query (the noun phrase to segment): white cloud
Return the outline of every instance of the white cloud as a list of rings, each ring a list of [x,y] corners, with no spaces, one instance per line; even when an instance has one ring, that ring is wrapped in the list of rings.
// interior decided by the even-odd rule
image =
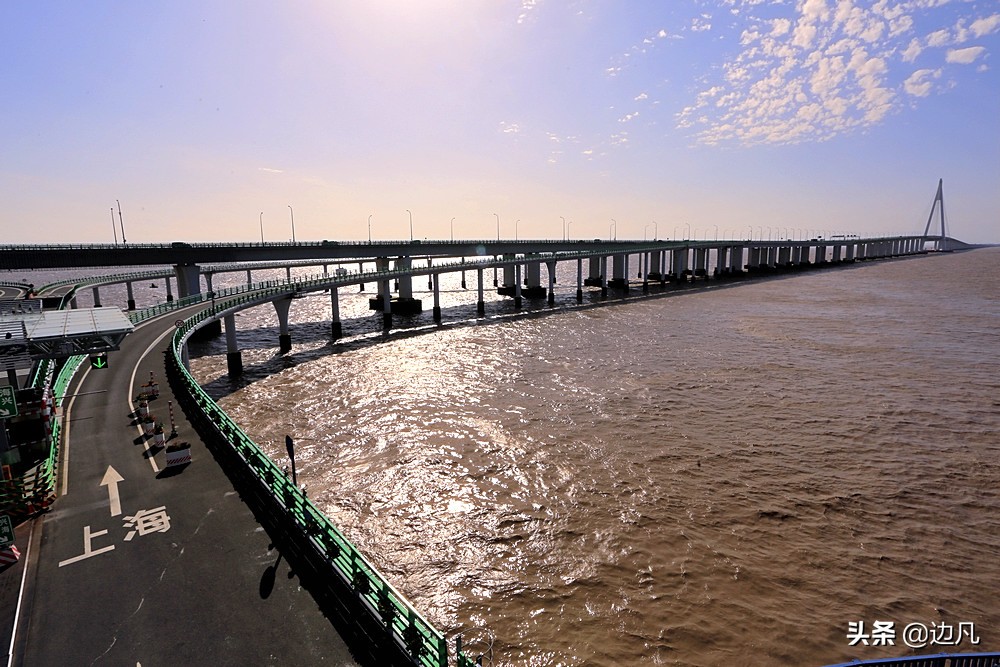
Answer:
[[[919,39],[913,38],[907,47],[902,51],[901,55],[904,62],[913,62],[916,58],[923,50]]]
[[[644,92],[642,93],[632,99],[634,99],[634,101],[639,101],[647,99],[648,97],[647,93]]]
[[[505,121],[501,121],[499,124],[499,128],[502,133],[507,134],[518,134],[521,130],[520,126],[516,123],[509,123]]]
[[[946,56],[946,62],[960,64],[970,64],[986,51],[985,47],[979,46],[957,49],[948,49]]]
[[[780,18],[772,20],[772,25],[771,36],[778,37],[790,32],[792,23],[790,19],[786,18]]]
[[[941,75],[941,70],[920,69],[914,72],[904,83],[904,90],[909,94],[916,97],[926,97],[932,92],[933,84],[928,78],[939,78]]]
[[[261,171],[269,173],[284,173],[284,170],[272,168],[264,167],[258,167],[259,171]]]
[[[947,29],[941,29],[929,34],[926,39],[927,46],[932,47],[941,47],[950,43],[951,39],[950,31]]]
[[[978,38],[996,31],[1000,26],[1000,14],[995,14],[989,17],[980,18],[973,21],[969,27],[974,36]]]

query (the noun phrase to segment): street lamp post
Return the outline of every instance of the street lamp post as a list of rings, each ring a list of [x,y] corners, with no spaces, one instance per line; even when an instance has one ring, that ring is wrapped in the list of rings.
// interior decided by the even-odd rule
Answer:
[[[658,237],[658,223],[654,220],[652,223],[654,227],[654,236],[653,240],[656,241]]]
[[[408,209],[406,210],[409,215],[410,238],[411,243],[413,240],[413,234],[412,215],[411,211]]]
[[[616,240],[616,224],[617,224],[615,219],[611,219],[613,223],[609,227],[609,241]]]
[[[263,212],[260,212],[259,221],[260,227],[261,241],[262,245],[264,242],[264,238],[262,222],[262,218]]]
[[[368,216],[368,239],[369,245],[372,241],[371,232],[371,220],[373,216],[373,214]]]
[[[565,217],[561,216],[560,217],[562,221],[563,235],[563,239],[564,241],[568,239],[567,232],[567,228],[566,221]]]
[[[520,221],[518,218],[515,223],[515,241],[519,240],[518,239],[518,226]]]
[[[295,243],[296,239],[295,239],[294,216],[292,205],[288,205],[290,210],[291,222],[291,226],[292,242]]]
[[[455,218],[453,217],[450,222],[450,230],[451,240],[453,243],[454,239],[454,235],[453,226]]]

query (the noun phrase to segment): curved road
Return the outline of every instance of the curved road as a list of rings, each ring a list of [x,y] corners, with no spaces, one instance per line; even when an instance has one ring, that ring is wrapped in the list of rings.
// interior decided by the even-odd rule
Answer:
[[[127,337],[120,351],[109,354],[108,369],[82,368],[71,386],[66,404],[64,449],[60,462],[60,495],[51,512],[40,517],[28,553],[28,584],[18,616],[12,664],[35,665],[307,665],[354,665],[348,647],[271,545],[271,541],[174,402],[174,413],[179,437],[192,443],[192,465],[166,470],[163,449],[150,450],[133,421],[131,399],[154,372],[162,394],[150,406],[170,431],[166,401],[174,399],[165,380],[164,356],[175,319],[195,311],[197,306],[149,321]]]

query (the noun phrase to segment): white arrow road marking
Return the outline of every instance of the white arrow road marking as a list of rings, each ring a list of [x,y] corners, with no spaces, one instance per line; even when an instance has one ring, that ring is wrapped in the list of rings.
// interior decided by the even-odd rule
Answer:
[[[121,505],[118,488],[118,483],[124,480],[121,476],[110,464],[100,484],[102,486],[107,486],[108,490],[111,516],[117,516],[122,514]]]

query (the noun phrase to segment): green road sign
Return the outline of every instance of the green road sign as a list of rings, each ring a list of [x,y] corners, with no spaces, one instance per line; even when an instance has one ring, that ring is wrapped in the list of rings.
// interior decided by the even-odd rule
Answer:
[[[18,415],[18,411],[14,387],[9,385],[5,386],[0,386],[0,418],[6,418],[13,417]]]
[[[12,522],[9,516],[5,515],[0,515],[0,548],[4,548],[14,543],[14,532]]]
[[[108,367],[107,354],[99,354],[95,355],[91,355],[90,358],[91,367],[97,369],[103,369]]]

